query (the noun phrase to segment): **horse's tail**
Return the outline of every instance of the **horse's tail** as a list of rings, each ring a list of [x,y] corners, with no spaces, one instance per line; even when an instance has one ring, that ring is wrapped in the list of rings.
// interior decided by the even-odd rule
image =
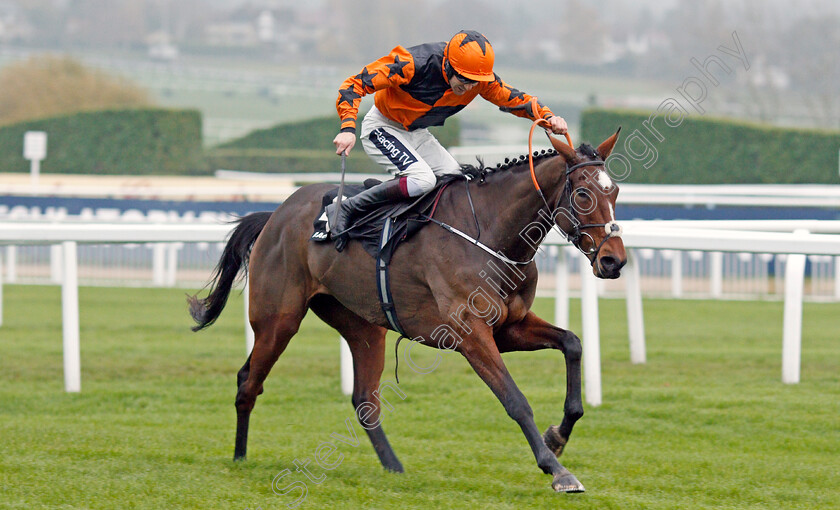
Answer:
[[[210,294],[205,298],[200,298],[196,295],[187,297],[190,314],[197,324],[191,330],[198,331],[214,323],[221,313],[226,304],[231,289],[241,268],[247,273],[249,256],[251,248],[271,216],[272,212],[257,212],[245,216],[236,221],[237,226],[230,236],[219,261],[214,270],[212,278],[205,288],[210,287]]]

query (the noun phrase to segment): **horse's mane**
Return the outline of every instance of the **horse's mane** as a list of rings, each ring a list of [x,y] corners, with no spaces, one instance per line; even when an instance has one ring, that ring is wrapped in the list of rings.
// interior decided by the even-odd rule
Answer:
[[[523,165],[527,165],[528,159],[528,155],[521,155],[517,158],[505,158],[504,163],[499,163],[494,167],[485,166],[481,157],[476,157],[477,165],[469,164],[461,164],[461,171],[472,178],[479,179],[479,182],[483,182],[489,174],[505,171]],[[533,154],[535,166],[540,161],[558,154],[553,148],[548,150],[536,151]]]
[[[483,161],[480,156],[476,158],[478,165],[468,164],[461,164],[461,171],[472,178],[479,179],[479,182],[483,182],[489,174],[512,169],[527,163],[529,155],[525,154],[513,159],[509,158],[505,158],[504,163],[499,163],[494,167],[485,167]],[[592,159],[600,159],[601,157],[595,148],[586,143],[582,143],[576,150],[581,154]],[[544,159],[558,155],[557,150],[551,149],[547,150],[535,151],[533,154],[535,165]]]
[[[528,163],[528,154],[525,155],[521,155],[517,158],[505,158],[504,163],[499,163],[494,167],[485,167],[481,157],[476,157],[478,165],[466,164],[461,164],[461,171],[472,178],[479,179],[479,182],[483,182],[489,174],[508,170]],[[576,151],[592,159],[600,159],[601,157],[597,150],[587,143],[581,143]],[[544,159],[555,156],[559,153],[553,149],[548,150],[534,151],[533,156],[535,165]]]

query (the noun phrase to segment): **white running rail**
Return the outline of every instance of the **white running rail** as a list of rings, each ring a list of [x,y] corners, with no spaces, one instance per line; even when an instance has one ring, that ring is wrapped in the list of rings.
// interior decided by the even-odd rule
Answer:
[[[751,230],[747,231],[719,228],[689,228],[685,223],[653,222],[624,222],[624,242],[629,251],[629,263],[625,270],[631,362],[639,363],[645,362],[644,334],[641,291],[636,254],[637,249],[697,250],[717,252],[738,252],[786,254],[788,258],[785,280],[785,306],[783,336],[782,382],[797,383],[800,379],[800,366],[803,281],[806,255],[840,256],[840,235],[807,233],[806,228],[790,233]],[[62,300],[65,371],[65,390],[71,392],[81,391],[76,253],[78,243],[126,243],[223,242],[231,229],[231,225],[188,223],[154,224],[43,222],[0,222],[0,244],[45,244],[60,245],[63,252]],[[591,405],[601,404],[599,344],[596,281],[587,264],[583,264],[581,272],[584,288],[582,303],[583,323],[584,369],[587,402]],[[562,276],[555,290],[557,309],[561,311],[570,298]],[[777,225],[778,229],[805,226],[817,231],[837,231],[833,221],[826,225],[807,223],[800,224],[784,223]],[[555,230],[550,233],[543,244],[561,246],[569,244]],[[565,258],[562,248],[557,259],[557,274],[565,275]],[[346,348],[342,361],[345,376],[353,380],[347,368]],[[0,290],[0,325],[2,325],[2,294]],[[245,343],[250,351],[253,341],[251,336]],[[342,376],[344,391],[351,389]],[[767,230],[772,230],[769,222],[763,226]],[[0,270],[0,289],[2,289],[2,270]]]

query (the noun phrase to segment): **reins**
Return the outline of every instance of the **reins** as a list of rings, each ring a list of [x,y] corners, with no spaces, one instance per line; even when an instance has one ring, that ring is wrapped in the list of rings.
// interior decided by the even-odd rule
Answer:
[[[573,225],[575,233],[566,235],[570,242],[589,258],[591,254],[590,262],[594,265],[597,255],[602,247],[610,238],[621,237],[622,229],[614,220],[607,223],[597,224],[580,224],[575,216]],[[529,168],[532,181],[552,219],[556,210],[560,208],[560,204],[564,195],[569,195],[569,210],[576,216],[572,202],[572,195],[571,174],[579,168],[590,166],[605,166],[605,161],[584,161],[567,167],[565,174],[566,180],[564,192],[558,199],[553,209],[549,204],[542,191],[536,176],[533,158],[534,154],[532,143],[534,131],[537,126],[550,127],[549,121],[538,117],[532,124],[529,132],[528,145]],[[606,236],[597,246],[587,252],[580,247],[580,240],[584,235],[590,238],[594,247],[594,238],[582,229],[604,227]],[[575,150],[568,131],[564,134],[570,149]],[[532,111],[536,113],[538,109],[537,100],[535,96],[531,102]],[[551,136],[546,130],[546,135],[554,146]]]
[[[549,212],[552,212],[538,182],[536,177],[533,156],[533,144],[532,146],[534,132],[537,126],[541,126],[545,128],[549,128],[550,124],[546,119],[538,118],[532,124],[529,132],[528,143],[528,158],[531,178],[534,185]],[[532,97],[531,104],[532,111],[536,117],[538,110],[538,106],[537,97]],[[567,130],[565,134],[566,140],[570,148],[574,150],[574,146]],[[550,134],[546,130],[546,136],[551,140]]]
[[[587,257],[593,266],[600,250],[609,239],[622,236],[622,228],[613,220],[607,223],[591,224],[583,224],[577,219],[572,202],[573,189],[571,183],[571,174],[577,169],[588,166],[605,166],[605,161],[584,161],[570,166],[566,164],[565,176],[566,180],[564,189],[553,209],[548,203],[536,177],[533,146],[533,135],[537,125],[548,129],[550,125],[546,119],[538,118],[532,123],[529,133],[528,142],[528,156],[530,175],[535,189],[541,198],[551,218],[560,207],[564,196],[569,196],[569,211],[573,214],[572,225],[575,231],[571,234],[563,232],[567,239]],[[494,257],[508,264],[524,266],[533,262],[538,252],[528,260],[522,261],[513,260],[496,251],[460,230],[433,218],[433,213],[422,217],[423,220],[433,222],[450,233],[459,236]],[[607,236],[596,246],[594,238],[583,229],[603,227]],[[580,244],[583,235],[589,237],[594,247],[585,252]],[[533,98],[530,104],[531,110],[535,116],[538,111],[537,99]],[[574,152],[574,147],[570,136],[567,131],[564,135],[569,146]],[[476,226],[480,233],[480,228],[473,207],[473,215],[476,220]],[[547,136],[554,146],[555,143],[547,130]],[[472,209],[472,201],[469,195],[469,186],[467,192]]]

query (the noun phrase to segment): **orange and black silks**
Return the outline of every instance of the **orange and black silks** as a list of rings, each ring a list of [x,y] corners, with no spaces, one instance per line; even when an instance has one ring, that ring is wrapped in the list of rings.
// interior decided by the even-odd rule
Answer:
[[[453,93],[443,69],[445,42],[420,45],[408,48],[397,46],[389,54],[365,66],[359,74],[347,78],[341,85],[336,105],[341,124],[341,132],[355,132],[359,104],[365,95],[376,92],[374,102],[382,114],[409,130],[442,125],[446,119],[461,110],[478,95],[514,115],[532,120],[552,117],[554,113],[547,107],[538,103],[539,111],[535,114],[531,105],[532,96],[511,87],[496,75],[493,81],[479,83],[461,96]]]

